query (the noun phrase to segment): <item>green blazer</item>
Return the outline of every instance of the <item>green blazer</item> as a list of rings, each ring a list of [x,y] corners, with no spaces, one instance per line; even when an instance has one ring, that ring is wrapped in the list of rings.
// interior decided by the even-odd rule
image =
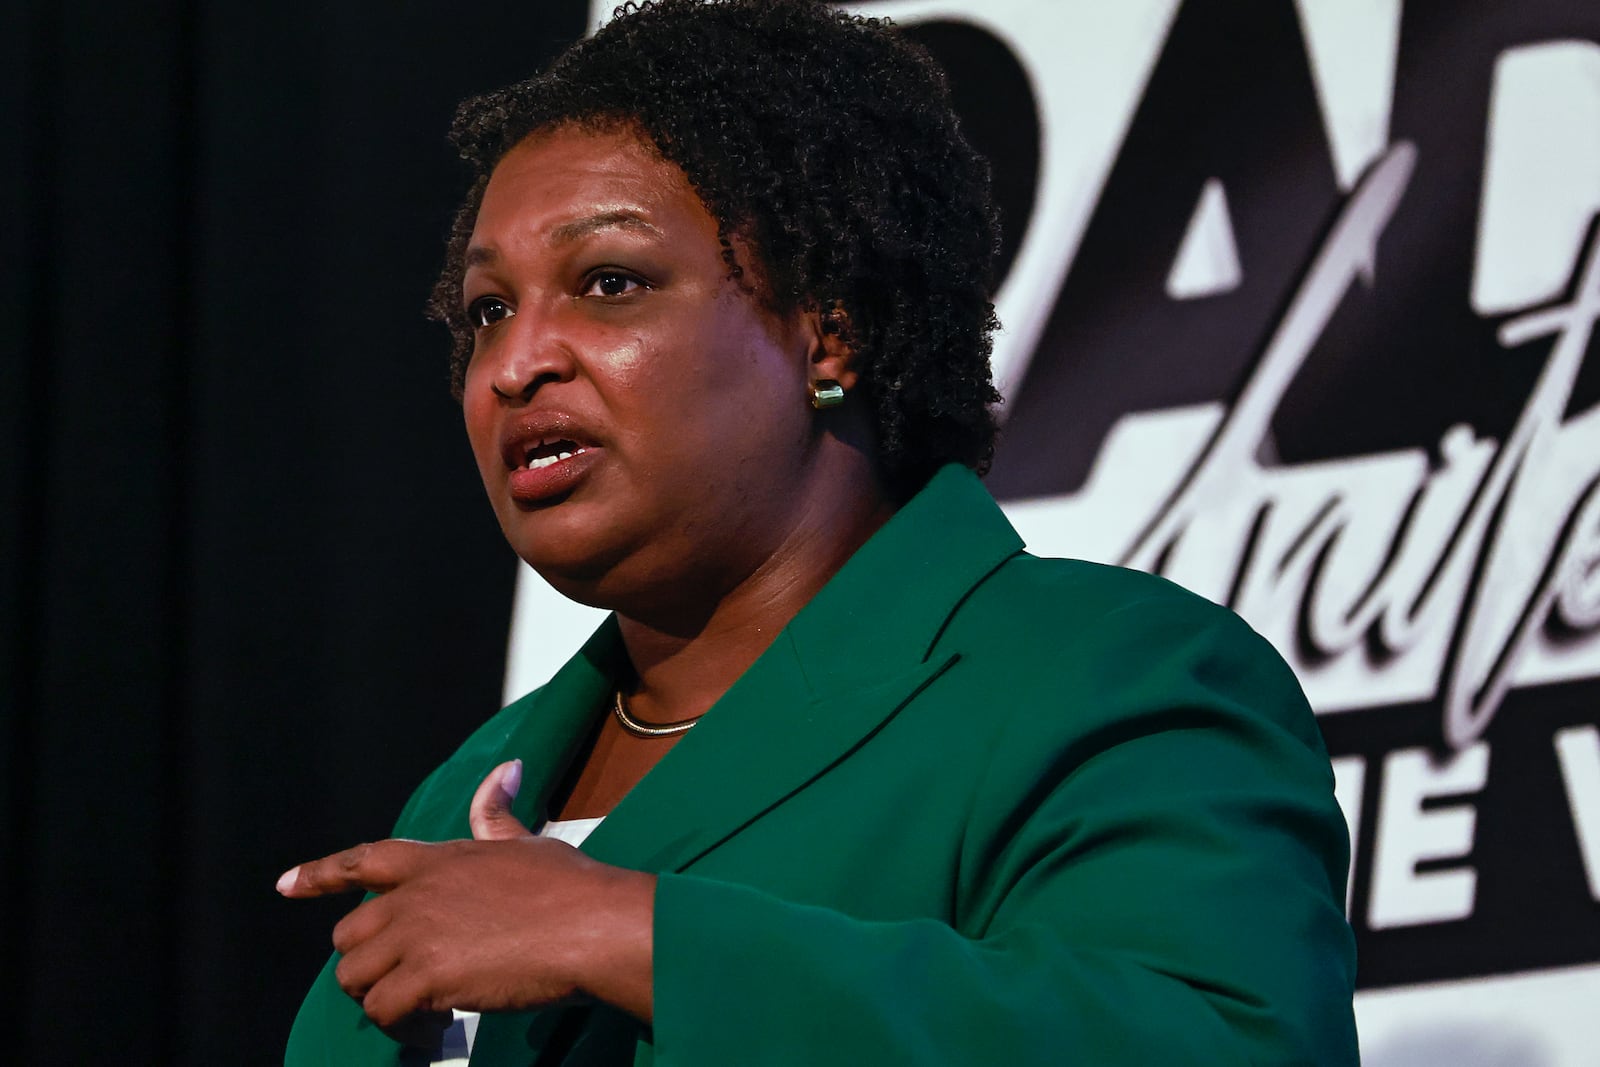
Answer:
[[[766,652],[586,841],[583,851],[612,864],[660,874],[654,917],[654,1028],[646,1029],[605,1005],[483,1017],[472,1064],[830,1065],[835,1064],[1356,1064],[1353,937],[1342,913],[1348,844],[1320,734],[1290,669],[1240,618],[1156,576],[1081,562],[1032,558],[977,478],[949,466],[885,525],[781,632]],[[517,814],[534,824],[597,714],[604,714],[622,652],[612,620],[550,682],[493,717],[416,791],[394,829],[398,836],[438,840],[468,836],[467,807],[477,783],[501,760],[526,761]],[[400,1052],[335,985],[330,959],[296,1019],[285,1062],[293,1067],[396,1065]]]

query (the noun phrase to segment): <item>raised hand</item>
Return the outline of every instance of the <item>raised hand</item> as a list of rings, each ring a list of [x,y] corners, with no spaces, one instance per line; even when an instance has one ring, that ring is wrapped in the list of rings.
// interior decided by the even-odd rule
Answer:
[[[605,1000],[645,1021],[651,1020],[651,922],[655,877],[598,863],[565,843],[533,836],[508,810],[521,779],[519,760],[496,767],[475,792],[469,818],[475,839],[433,843],[395,839],[363,844],[293,868],[280,878],[277,890],[291,898],[307,898],[359,888],[380,894],[360,904],[334,928],[333,943],[342,956],[335,971],[339,983],[379,1026],[389,1030],[457,1008],[481,1012],[533,1008],[583,996]]]

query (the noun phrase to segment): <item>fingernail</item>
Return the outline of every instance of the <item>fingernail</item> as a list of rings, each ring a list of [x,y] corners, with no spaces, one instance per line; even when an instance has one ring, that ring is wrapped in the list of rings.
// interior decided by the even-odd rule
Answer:
[[[502,776],[501,787],[509,799],[513,799],[517,796],[522,780],[523,765],[521,759],[514,759]]]
[[[279,893],[287,895],[297,882],[300,869],[298,865],[282,874],[276,884],[276,888]]]

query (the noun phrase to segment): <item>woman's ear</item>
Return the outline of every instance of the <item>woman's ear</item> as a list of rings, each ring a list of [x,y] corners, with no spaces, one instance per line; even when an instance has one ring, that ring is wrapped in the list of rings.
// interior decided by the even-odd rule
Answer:
[[[856,338],[850,317],[841,300],[819,301],[811,313],[815,318],[815,342],[812,348],[811,363],[811,381],[831,380],[840,384],[847,392],[857,384],[860,376],[856,358]]]

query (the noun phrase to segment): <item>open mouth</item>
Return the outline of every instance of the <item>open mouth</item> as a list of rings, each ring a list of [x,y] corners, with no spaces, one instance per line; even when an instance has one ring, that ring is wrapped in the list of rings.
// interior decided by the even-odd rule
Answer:
[[[530,443],[526,448],[523,455],[522,469],[537,470],[548,467],[586,451],[585,447],[570,439],[561,438],[542,440]]]
[[[596,440],[579,420],[561,411],[530,411],[516,418],[505,426],[501,440],[501,457],[506,474],[506,487],[510,497],[519,507],[538,508],[561,502],[591,474],[604,453],[604,445]]]

